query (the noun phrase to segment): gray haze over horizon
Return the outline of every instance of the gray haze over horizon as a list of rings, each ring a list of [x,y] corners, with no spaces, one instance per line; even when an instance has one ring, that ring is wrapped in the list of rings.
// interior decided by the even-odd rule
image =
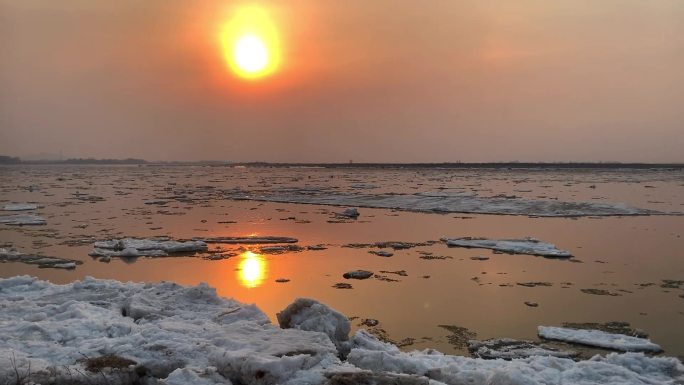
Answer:
[[[213,160],[287,162],[401,162],[573,161],[684,162],[684,0],[609,0],[443,1],[425,2],[380,0],[339,2],[306,0],[258,2],[270,13],[281,34],[282,58],[278,72],[257,81],[240,80],[226,67],[217,36],[235,6],[254,2],[163,0],[101,2],[89,0],[0,0],[0,155],[27,157],[63,153],[63,157],[140,158],[151,160]]]

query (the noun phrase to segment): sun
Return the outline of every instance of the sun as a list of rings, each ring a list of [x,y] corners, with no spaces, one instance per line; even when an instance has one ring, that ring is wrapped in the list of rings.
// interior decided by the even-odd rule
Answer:
[[[231,19],[223,26],[220,37],[223,54],[229,68],[237,75],[246,79],[255,79],[264,77],[275,72],[279,65],[280,59],[280,46],[277,29],[268,13],[262,8],[258,6],[249,6],[236,9]]]
[[[242,254],[242,259],[239,264],[238,273],[238,278],[242,285],[248,288],[254,288],[261,285],[266,278],[267,268],[265,259],[259,255],[249,251]]]
[[[267,66],[269,58],[267,47],[259,37],[254,35],[249,34],[239,38],[235,45],[233,54],[234,54],[236,63],[243,72],[250,73],[254,73],[262,70]]]

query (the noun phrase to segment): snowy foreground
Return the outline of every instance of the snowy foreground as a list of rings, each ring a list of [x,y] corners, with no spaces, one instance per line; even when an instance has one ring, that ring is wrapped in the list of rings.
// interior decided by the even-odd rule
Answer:
[[[684,366],[675,358],[649,357],[641,353],[611,354],[577,362],[570,359],[544,356],[507,361],[478,359],[445,355],[433,350],[402,352],[395,346],[379,341],[363,330],[349,337],[350,323],[343,315],[313,300],[298,299],[277,316],[282,328],[270,323],[269,318],[256,307],[217,296],[214,289],[205,285],[183,287],[173,283],[141,284],[88,278],[68,285],[55,285],[28,276],[0,279],[0,384],[185,384],[465,384],[515,385],[540,384],[676,384],[684,382]]]

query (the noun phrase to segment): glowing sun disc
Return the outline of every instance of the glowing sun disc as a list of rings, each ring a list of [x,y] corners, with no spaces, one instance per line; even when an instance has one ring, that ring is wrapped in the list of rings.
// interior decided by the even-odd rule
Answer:
[[[227,64],[233,73],[245,79],[257,79],[273,73],[278,68],[280,60],[280,42],[278,31],[268,12],[261,6],[253,5],[240,7],[235,9],[232,17],[222,26],[220,34],[221,47]]]
[[[239,264],[238,275],[239,280],[244,287],[253,288],[260,286],[265,280],[267,273],[267,269],[266,260],[262,257],[250,251],[246,251],[242,256],[242,259]]]
[[[239,38],[235,45],[234,52],[235,60],[238,66],[244,71],[250,73],[256,72],[265,68],[268,63],[268,51],[263,41],[259,37],[252,35],[246,35],[240,38]]]

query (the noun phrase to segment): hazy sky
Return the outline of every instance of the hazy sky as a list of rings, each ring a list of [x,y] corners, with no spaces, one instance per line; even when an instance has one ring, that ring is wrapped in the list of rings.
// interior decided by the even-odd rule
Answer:
[[[256,81],[240,80],[226,67],[218,33],[237,7],[251,2],[191,0],[59,0],[0,0],[0,154],[22,156],[63,151],[66,157],[137,157],[153,160],[233,160],[238,161],[329,162],[519,161],[611,161],[684,162],[684,0],[577,0],[465,1],[329,0],[259,2],[279,29],[283,55],[278,72]]]

